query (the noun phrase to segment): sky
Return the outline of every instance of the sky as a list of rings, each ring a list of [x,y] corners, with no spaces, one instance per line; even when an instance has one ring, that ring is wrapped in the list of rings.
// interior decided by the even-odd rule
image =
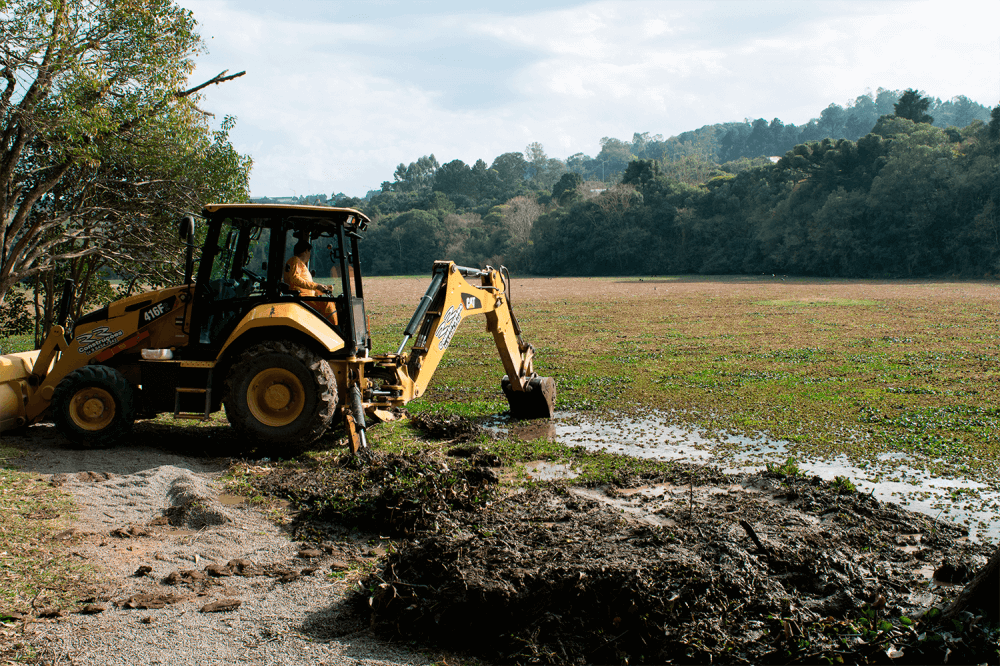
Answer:
[[[709,124],[758,118],[803,124],[831,103],[846,105],[858,96],[881,88],[915,88],[944,101],[960,94],[992,108],[1000,99],[1000,1],[875,1],[637,1],[508,0],[504,2],[391,1],[289,0],[178,0],[195,14],[207,51],[197,56],[193,85],[224,71],[247,71],[243,77],[206,90],[201,106],[219,122],[228,114],[238,119],[230,137],[237,151],[253,156],[251,191],[254,197],[345,193],[357,197],[391,179],[396,166],[433,153],[441,164],[458,158],[471,165],[540,141],[549,157],[563,159],[578,152],[596,156],[602,136],[630,140],[635,131],[671,136]]]

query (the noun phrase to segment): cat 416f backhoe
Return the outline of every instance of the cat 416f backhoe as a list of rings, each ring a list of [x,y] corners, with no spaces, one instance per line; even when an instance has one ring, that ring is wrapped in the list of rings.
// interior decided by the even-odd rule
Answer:
[[[249,441],[273,446],[317,440],[340,414],[353,452],[366,446],[366,416],[382,414],[423,394],[460,322],[469,315],[484,315],[507,372],[501,384],[514,418],[546,418],[552,415],[556,385],[551,378],[538,377],[533,370],[533,348],[524,342],[510,306],[510,280],[504,268],[466,269],[446,260],[434,262],[431,283],[407,326],[398,352],[373,356],[357,246],[369,221],[360,211],[333,207],[222,204],[206,206],[201,215],[208,221],[196,272],[194,218],[181,220],[181,238],[187,245],[185,284],[125,298],[79,318],[67,332],[65,307],[39,350],[0,356],[0,432],[50,419],[67,438],[80,445],[99,446],[120,442],[130,434],[134,420],[172,412],[175,418],[206,418],[223,407],[230,424]],[[310,243],[312,273],[334,278],[329,292],[297,290],[284,283],[284,270],[297,242]],[[466,278],[480,279],[475,287]]]

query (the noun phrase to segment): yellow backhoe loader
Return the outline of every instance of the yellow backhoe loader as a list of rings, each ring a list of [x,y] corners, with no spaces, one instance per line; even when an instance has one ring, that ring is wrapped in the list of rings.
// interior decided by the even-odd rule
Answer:
[[[353,452],[366,446],[366,418],[423,395],[460,322],[469,315],[484,315],[507,373],[501,383],[514,418],[551,418],[556,388],[553,379],[537,376],[533,368],[533,348],[525,342],[510,306],[510,280],[505,268],[466,269],[448,261],[434,262],[430,286],[405,330],[398,352],[372,356],[360,266],[359,241],[370,220],[357,210],[333,207],[238,204],[213,204],[201,211],[207,223],[199,259],[196,263],[194,217],[183,218],[179,233],[187,248],[185,284],[121,299],[77,319],[68,331],[65,316],[73,283],[67,283],[58,324],[53,326],[39,350],[0,356],[0,433],[49,419],[72,442],[86,446],[105,446],[126,440],[135,419],[171,412],[175,418],[205,419],[223,407],[230,424],[249,441],[272,445],[311,442],[322,435],[341,416]],[[335,278],[325,290],[295,289],[286,280],[294,247],[309,247],[313,274]]]

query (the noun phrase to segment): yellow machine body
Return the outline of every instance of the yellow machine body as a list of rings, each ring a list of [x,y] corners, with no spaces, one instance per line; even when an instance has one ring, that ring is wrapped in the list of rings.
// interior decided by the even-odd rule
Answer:
[[[365,446],[365,414],[379,414],[423,395],[463,319],[481,314],[494,339],[506,374],[502,384],[514,417],[551,417],[556,389],[553,380],[535,376],[532,346],[525,343],[510,304],[510,285],[506,270],[463,268],[449,261],[434,262],[431,286],[421,300],[396,353],[373,356],[363,296],[358,243],[368,221],[360,211],[328,207],[215,204],[203,209],[209,224],[196,277],[194,273],[192,217],[181,221],[181,239],[187,243],[187,284],[144,293],[115,301],[76,320],[70,335],[60,324],[52,327],[39,350],[0,356],[0,432],[50,419],[71,440],[95,446],[121,440],[130,433],[132,420],[172,411],[176,418],[206,418],[224,405],[228,419],[244,436],[271,444],[319,437],[337,412],[344,418],[352,450]],[[329,254],[316,264],[326,267],[335,283],[292,285],[287,262],[304,247]]]
[[[100,318],[89,317],[77,325],[72,341],[66,340],[64,327],[54,325],[39,350],[0,356],[0,432],[45,420],[56,386],[67,374],[85,365],[108,364],[114,357],[116,367],[139,389],[141,385],[138,364],[171,364],[193,368],[211,368],[227,353],[236,341],[253,330],[268,327],[281,327],[302,333],[331,353],[344,347],[344,341],[312,311],[296,302],[258,306],[245,315],[227,339],[218,357],[204,361],[186,361],[142,359],[142,349],[164,349],[174,351],[188,345],[189,335],[186,325],[190,318],[191,286],[183,286],[148,292],[113,302],[96,313]]]

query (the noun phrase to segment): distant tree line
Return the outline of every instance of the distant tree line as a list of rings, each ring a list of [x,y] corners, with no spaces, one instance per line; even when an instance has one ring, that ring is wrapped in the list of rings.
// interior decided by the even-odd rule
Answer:
[[[978,122],[954,133],[903,118],[885,115],[871,132],[857,141],[838,139],[798,144],[775,164],[756,165],[738,172],[727,169],[701,186],[691,186],[663,176],[654,160],[636,160],[629,165],[621,184],[596,199],[553,210],[537,219],[533,229],[532,270],[538,274],[773,273],[850,277],[902,277],[935,275],[1000,276],[1000,180],[998,173],[1000,110],[998,106],[988,127]]]
[[[433,259],[448,258],[467,265],[504,264],[522,274],[589,275],[692,273],[778,273],[854,277],[946,275],[1000,275],[998,114],[961,96],[944,103],[914,91],[879,91],[843,108],[833,105],[801,128],[776,121],[714,126],[669,139],[637,133],[630,142],[604,138],[599,160],[575,155],[564,161],[549,158],[540,143],[469,166],[458,159],[441,165],[433,154],[397,168],[392,179],[366,200],[335,195],[329,203],[363,209],[374,221],[365,239],[364,270],[373,274],[427,273]],[[942,118],[956,121],[942,129]]]

